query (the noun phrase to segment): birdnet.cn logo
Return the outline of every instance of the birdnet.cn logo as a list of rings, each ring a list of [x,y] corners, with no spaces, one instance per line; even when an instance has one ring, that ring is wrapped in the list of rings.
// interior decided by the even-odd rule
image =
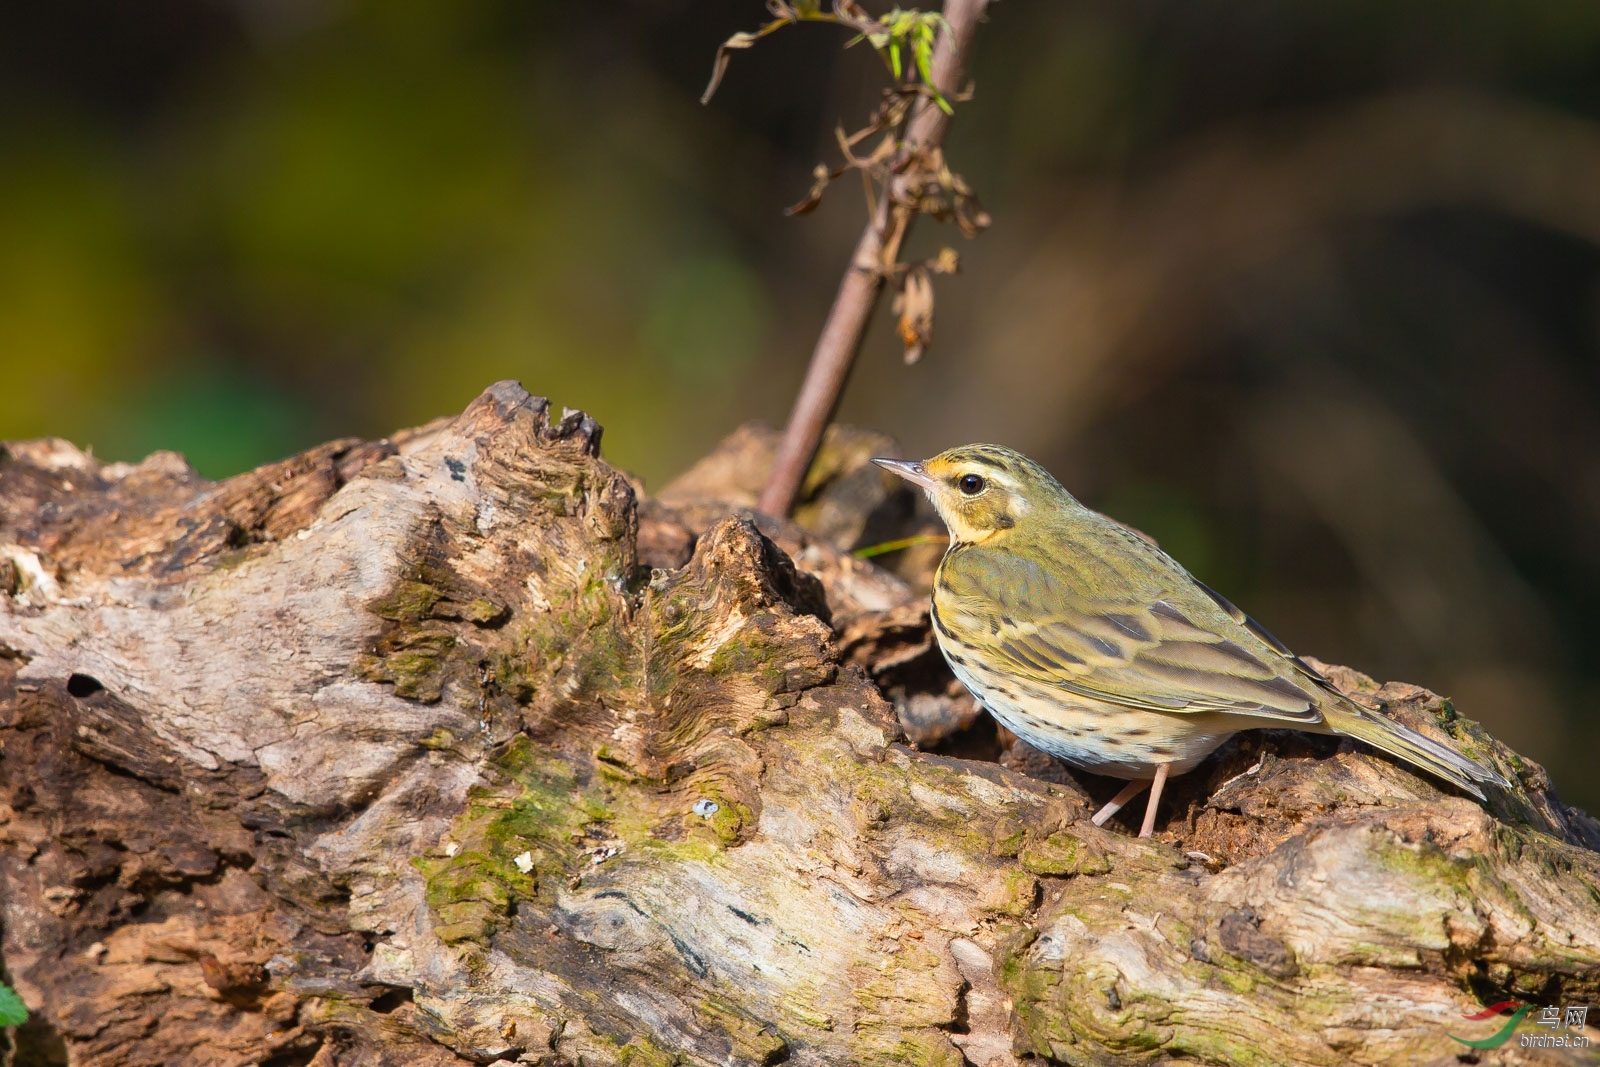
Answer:
[[[1537,1007],[1539,1013],[1533,1026],[1548,1029],[1548,1033],[1533,1031],[1517,1035],[1520,1048],[1569,1048],[1582,1049],[1591,1047],[1590,1037],[1581,1032],[1586,1026],[1589,1005],[1559,1006]],[[1477,1013],[1462,1016],[1470,1021],[1480,1021],[1496,1017],[1509,1011],[1511,1016],[1492,1035],[1479,1039],[1471,1039],[1453,1034],[1448,1035],[1455,1041],[1470,1048],[1486,1050],[1500,1048],[1509,1042],[1520,1024],[1536,1009],[1535,1005],[1507,1000],[1489,1007]]]

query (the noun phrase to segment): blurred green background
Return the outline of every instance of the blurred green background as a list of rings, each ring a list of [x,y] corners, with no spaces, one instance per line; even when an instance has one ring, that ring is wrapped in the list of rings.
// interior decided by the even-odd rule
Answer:
[[[1550,769],[1568,800],[1600,809],[1600,617],[1600,6],[1589,0],[1315,4],[1226,0],[1003,0],[979,35],[975,99],[960,108],[949,154],[995,215],[992,231],[971,244],[925,224],[912,253],[958,244],[965,276],[940,280],[935,346],[920,366],[902,367],[886,316],[875,326],[842,416],[896,434],[912,456],[978,438],[1033,452],[1088,502],[1141,527],[1301,651],[1434,688]],[[600,418],[611,458],[658,486],[746,418],[781,422],[865,210],[854,182],[840,182],[814,216],[784,219],[819,160],[834,160],[833,127],[859,123],[883,78],[875,57],[820,26],[788,30],[739,55],[711,106],[697,104],[718,41],[765,18],[758,0],[667,0],[580,4],[377,0],[92,0],[8,8],[0,53],[0,437],[64,436],[117,460],[173,448],[217,478],[341,434],[375,436],[455,410],[502,376]]]

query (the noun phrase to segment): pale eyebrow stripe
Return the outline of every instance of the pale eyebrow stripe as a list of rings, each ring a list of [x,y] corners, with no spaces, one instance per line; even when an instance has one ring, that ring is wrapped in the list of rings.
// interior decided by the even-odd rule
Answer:
[[[992,480],[1006,489],[1015,492],[1019,492],[1020,486],[1011,471],[999,471]]]

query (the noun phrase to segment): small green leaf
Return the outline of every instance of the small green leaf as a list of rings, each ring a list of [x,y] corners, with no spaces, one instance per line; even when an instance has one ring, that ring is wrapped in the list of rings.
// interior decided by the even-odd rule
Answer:
[[[890,45],[889,52],[891,69],[896,80],[900,79],[902,75],[902,66],[899,43],[897,42]]]
[[[20,996],[5,983],[0,983],[0,1026],[8,1027],[21,1025],[27,1021],[28,1011]]]

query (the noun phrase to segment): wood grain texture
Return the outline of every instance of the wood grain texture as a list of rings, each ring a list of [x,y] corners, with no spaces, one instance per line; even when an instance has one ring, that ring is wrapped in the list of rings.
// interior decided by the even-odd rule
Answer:
[[[923,661],[930,647],[914,586],[840,551],[868,525],[827,510],[836,537],[745,517],[704,478],[675,506],[650,500],[598,457],[599,427],[502,382],[456,417],[376,443],[338,442],[219,484],[202,480],[172,455],[108,466],[57,440],[9,444],[0,458],[0,871],[4,969],[35,1015],[15,1036],[17,1062],[93,1064],[875,1064],[879,1063],[1458,1063],[1448,1032],[1483,1036],[1492,1026],[1459,1018],[1501,998],[1569,1004],[1600,1001],[1600,831],[1554,798],[1544,776],[1424,690],[1324,668],[1345,691],[1493,761],[1520,785],[1484,809],[1349,743],[1277,733],[1246,735],[1180,781],[1155,841],[1089,825],[1090,789],[1019,749],[1000,764],[921,752],[907,744],[885,689],[930,706],[958,699]],[[1581,1062],[1584,1054],[1511,1045],[1479,1062]],[[885,502],[856,484],[863,510]]]

